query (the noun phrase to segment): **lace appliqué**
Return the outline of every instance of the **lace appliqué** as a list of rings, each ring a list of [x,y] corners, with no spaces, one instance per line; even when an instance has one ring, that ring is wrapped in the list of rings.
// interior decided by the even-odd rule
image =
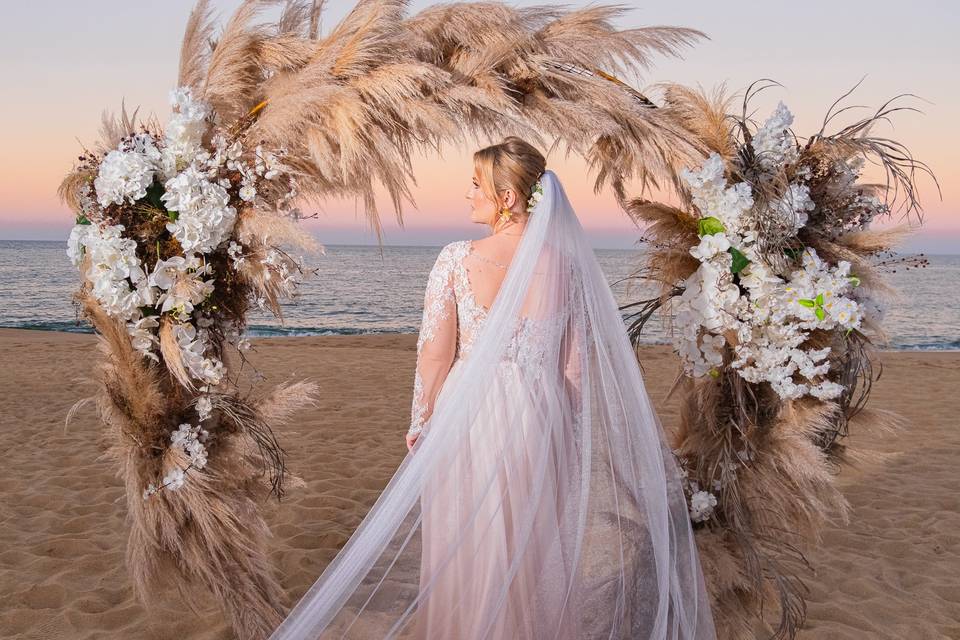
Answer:
[[[427,404],[424,394],[423,383],[419,370],[419,355],[424,343],[433,339],[439,322],[447,318],[448,310],[455,307],[457,318],[457,339],[455,360],[467,358],[489,312],[476,299],[471,288],[464,259],[471,251],[470,240],[450,243],[442,250],[430,275],[425,296],[424,313],[418,340],[418,366],[414,377],[413,404],[409,434],[421,433],[425,422]],[[557,350],[563,325],[566,320],[565,314],[559,313],[547,318],[521,318],[502,359],[506,363],[516,364],[519,372],[535,377],[540,374],[540,368],[549,349]]]
[[[424,426],[427,406],[420,369],[419,357],[425,342],[434,339],[437,328],[440,322],[449,318],[450,309],[456,307],[456,295],[452,284],[451,277],[462,257],[459,253],[460,243],[451,243],[443,248],[437,258],[428,278],[424,299],[424,310],[417,345],[418,361],[414,378],[413,399],[411,411],[411,424],[407,434],[419,434]]]

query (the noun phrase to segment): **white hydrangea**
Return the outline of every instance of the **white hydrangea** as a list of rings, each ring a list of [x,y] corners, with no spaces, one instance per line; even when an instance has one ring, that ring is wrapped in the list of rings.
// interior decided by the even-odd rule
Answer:
[[[146,196],[147,189],[153,182],[157,164],[142,153],[132,150],[128,151],[116,149],[109,152],[101,162],[98,175],[93,182],[99,204],[104,207],[114,204],[133,203]]]
[[[815,204],[810,197],[809,187],[805,185],[790,184],[782,196],[770,205],[770,208],[793,234],[808,223],[808,213],[815,209]]]
[[[202,140],[208,128],[207,119],[210,113],[210,107],[203,102],[195,99],[189,87],[179,87],[170,92],[170,103],[174,111],[164,130],[167,155],[166,161],[173,164],[172,169],[190,164],[202,148]],[[164,167],[169,171],[171,166]]]
[[[77,224],[71,230],[67,244],[67,254],[71,261],[74,267],[79,267],[82,261],[84,253],[84,248],[91,233],[95,233],[95,226],[91,224]]]
[[[751,143],[759,165],[768,171],[772,171],[796,159],[796,144],[788,128],[793,122],[793,116],[789,110],[783,102],[779,102],[774,112],[752,138]]]
[[[741,234],[746,228],[744,214],[753,207],[754,202],[750,186],[745,183],[738,183],[728,187],[724,175],[725,168],[722,157],[713,151],[698,171],[692,171],[686,168],[681,171],[681,176],[690,187],[694,203],[703,217],[716,217],[723,225],[727,236]]]
[[[236,220],[236,209],[229,205],[230,197],[226,189],[217,183],[212,182],[194,165],[192,165],[165,183],[165,192],[161,199],[168,210],[177,212],[177,219],[167,224],[166,228],[179,242],[185,254],[196,252],[209,253],[229,236]]]
[[[102,226],[90,225],[90,229],[78,239],[74,253],[80,245],[90,255],[89,267],[85,275],[92,285],[91,293],[107,314],[125,321],[139,317],[139,307],[152,304],[153,296],[136,252],[136,241],[122,237],[123,225]]]

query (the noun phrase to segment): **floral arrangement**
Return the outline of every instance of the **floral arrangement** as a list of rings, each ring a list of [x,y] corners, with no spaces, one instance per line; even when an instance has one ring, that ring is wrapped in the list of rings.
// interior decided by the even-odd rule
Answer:
[[[804,246],[797,236],[816,206],[810,196],[811,166],[794,166],[800,157],[788,129],[793,117],[782,103],[750,141],[750,149],[764,170],[757,176],[768,183],[761,188],[770,191],[777,189],[775,182],[785,179],[779,198],[755,204],[751,184],[743,181],[728,186],[724,161],[715,151],[698,170],[684,169],[680,174],[690,190],[697,213],[698,244],[689,251],[700,263],[696,271],[680,285],[685,289],[674,309],[680,330],[674,343],[689,376],[717,375],[729,334],[735,357],[730,366],[749,383],[767,382],[783,400],[795,399],[809,394],[823,400],[839,397],[844,387],[828,378],[830,347],[810,348],[811,332],[841,330],[848,333],[860,327],[862,311],[854,291],[860,280],[850,273],[851,262],[842,259],[834,266],[823,261],[813,246]],[[858,193],[852,196],[864,222],[885,211],[885,205],[875,198]],[[862,156],[850,162],[839,162],[837,176],[852,187],[859,180]],[[772,232],[784,246],[784,258],[771,261],[765,257],[763,240],[769,243]]]
[[[254,398],[240,393],[240,367],[231,367],[231,356],[246,363],[246,314],[254,306],[280,314],[280,302],[293,297],[306,271],[303,257],[289,252],[323,250],[296,222],[300,212],[291,205],[298,192],[294,171],[283,162],[287,150],[249,143],[246,133],[254,115],[225,127],[212,107],[184,85],[169,93],[173,114],[163,130],[154,122],[137,127],[125,111],[117,121],[105,123],[103,144],[97,151],[86,151],[61,186],[61,196],[77,213],[66,252],[84,279],[77,297],[100,336],[106,358],[98,370],[100,414],[113,433],[111,451],[126,482],[132,526],[128,556],[141,597],[166,580],[165,569],[184,576],[180,589],[199,581],[220,595],[242,636],[256,635],[278,622],[282,609],[280,588],[269,572],[265,542],[269,530],[254,505],[271,493],[280,498],[286,477],[285,454],[272,430],[310,400],[315,388],[310,382],[282,386],[266,397]]]
[[[783,103],[760,125],[745,117],[754,86],[746,92],[741,115],[730,115],[730,100],[722,90],[712,96],[677,85],[666,85],[664,108],[673,111],[703,150],[700,163],[675,166],[672,177],[681,205],[673,206],[637,198],[622,203],[635,220],[646,224],[649,244],[642,276],[658,283],[660,295],[636,303],[630,331],[635,341],[654,312],[662,311],[673,329],[673,346],[680,359],[681,422],[673,450],[685,485],[691,521],[696,530],[721,638],[753,638],[753,612],[762,618],[765,603],[772,601],[781,614],[773,637],[794,637],[804,618],[803,582],[797,574],[808,566],[802,550],[819,536],[822,526],[834,514],[846,519],[848,505],[833,483],[833,469],[857,458],[841,441],[852,422],[868,420],[881,428],[896,428],[898,416],[865,407],[873,377],[873,342],[885,338],[881,326],[886,288],[881,273],[891,265],[923,266],[925,259],[887,257],[905,230],[875,231],[870,222],[890,216],[894,208],[921,215],[914,174],[932,172],[897,142],[869,134],[872,126],[902,108],[886,105],[871,116],[829,135],[824,131],[836,114],[830,108],[821,131],[803,141],[790,129],[794,117]],[[886,172],[886,183],[865,182],[863,168],[870,159]]]
[[[263,308],[268,298],[276,310],[279,301],[293,296],[304,272],[303,259],[286,253],[282,248],[251,238],[239,221],[264,203],[258,200],[266,182],[283,194],[269,202],[274,211],[297,213],[288,207],[297,193],[295,181],[282,164],[283,148],[271,153],[259,146],[248,152],[237,134],[214,130],[210,106],[194,98],[190,87],[181,87],[170,92],[173,115],[162,133],[146,129],[123,137],[115,147],[104,154],[86,152],[71,179],[79,212],[68,240],[67,253],[88,284],[89,294],[107,316],[124,324],[133,346],[142,357],[163,365],[193,398],[195,420],[171,430],[167,447],[181,447],[188,456],[189,466],[170,465],[159,482],[149,482],[143,489],[144,500],[162,489],[176,490],[183,486],[187,471],[206,467],[208,431],[199,425],[209,420],[213,411],[211,397],[227,374],[221,355],[225,343],[244,351],[250,345],[243,335],[248,298]],[[301,236],[302,246],[311,246],[309,239]]]

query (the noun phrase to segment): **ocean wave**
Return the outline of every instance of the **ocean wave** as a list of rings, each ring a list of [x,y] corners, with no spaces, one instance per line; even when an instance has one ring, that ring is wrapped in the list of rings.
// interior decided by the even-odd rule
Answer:
[[[385,328],[355,327],[310,327],[262,325],[254,324],[247,327],[246,336],[252,338],[297,337],[349,335],[416,334],[419,328],[413,327]],[[89,334],[94,332],[91,325],[84,323],[57,321],[9,322],[0,321],[0,328],[9,328]],[[886,345],[879,345],[880,349],[898,351],[960,351],[960,340],[945,337],[939,340],[933,338],[929,341],[894,341]],[[670,344],[669,340],[656,336],[648,336],[641,339],[643,345],[659,345]]]

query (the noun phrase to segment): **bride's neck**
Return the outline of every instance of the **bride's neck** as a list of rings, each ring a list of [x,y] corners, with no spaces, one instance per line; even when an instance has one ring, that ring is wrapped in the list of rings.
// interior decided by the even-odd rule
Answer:
[[[491,229],[491,237],[519,237],[523,232],[526,225],[514,223],[498,230]]]

